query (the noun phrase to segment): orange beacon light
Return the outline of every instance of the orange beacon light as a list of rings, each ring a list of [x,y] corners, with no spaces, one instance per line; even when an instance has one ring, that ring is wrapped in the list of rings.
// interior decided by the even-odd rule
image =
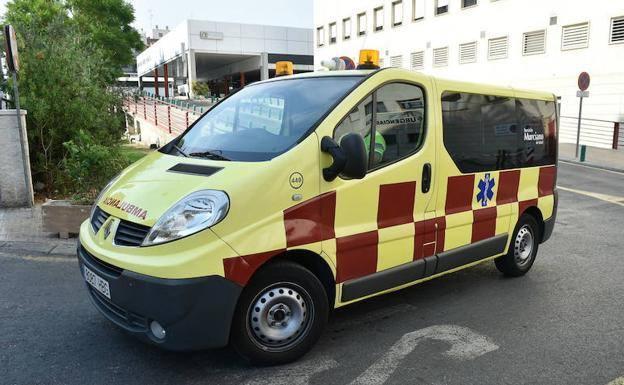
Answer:
[[[359,63],[357,69],[379,69],[379,50],[361,50],[359,57]]]
[[[294,72],[293,67],[293,63],[290,61],[279,61],[277,62],[276,63],[276,71],[275,75],[276,77],[283,76],[293,75]]]

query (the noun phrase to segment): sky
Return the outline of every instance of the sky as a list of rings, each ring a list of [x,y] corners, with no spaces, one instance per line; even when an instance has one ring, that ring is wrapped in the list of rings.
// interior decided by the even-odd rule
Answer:
[[[168,25],[171,29],[186,19],[195,19],[232,22],[312,28],[313,24],[313,0],[164,0],[128,0],[135,8],[136,21],[134,25],[138,30],[142,29],[147,32],[157,25],[161,28]],[[0,0],[0,14],[4,14],[5,5],[9,0]]]

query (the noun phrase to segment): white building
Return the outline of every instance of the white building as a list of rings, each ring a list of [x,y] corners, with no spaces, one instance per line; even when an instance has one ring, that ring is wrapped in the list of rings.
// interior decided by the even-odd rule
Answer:
[[[359,50],[363,48],[378,49],[384,66],[394,66],[417,70],[441,77],[550,91],[561,97],[562,107],[561,141],[575,141],[575,121],[570,120],[578,115],[577,80],[579,72],[586,71],[591,75],[590,97],[584,100],[583,117],[596,120],[583,121],[589,132],[581,137],[587,144],[610,148],[615,122],[624,122],[624,0],[333,0],[315,0],[314,10],[315,26],[315,64],[326,58],[346,55],[356,59]]]
[[[192,89],[191,85],[195,81],[207,82],[214,93],[225,94],[247,83],[268,78],[274,73],[275,63],[281,60],[289,60],[293,62],[295,72],[313,71],[313,33],[312,29],[192,20],[186,20],[160,38],[160,39],[137,56],[137,69],[141,87],[160,96],[173,96],[181,89]]]

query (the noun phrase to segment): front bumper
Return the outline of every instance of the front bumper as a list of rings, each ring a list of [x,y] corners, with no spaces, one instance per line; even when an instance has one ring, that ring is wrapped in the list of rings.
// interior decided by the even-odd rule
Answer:
[[[141,339],[170,350],[192,350],[222,347],[228,344],[231,322],[242,287],[220,276],[182,279],[165,279],[148,276],[119,268],[98,259],[85,250],[79,243],[77,251],[81,272],[84,276],[84,265],[109,283],[111,300],[101,294],[85,282],[91,299],[98,310],[107,318],[118,326]],[[150,324],[155,319],[167,332],[163,339],[156,338],[150,331]]]

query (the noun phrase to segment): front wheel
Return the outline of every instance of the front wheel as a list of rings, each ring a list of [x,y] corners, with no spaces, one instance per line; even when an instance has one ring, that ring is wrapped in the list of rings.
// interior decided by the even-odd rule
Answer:
[[[324,287],[315,275],[301,265],[287,261],[279,261],[262,268],[244,290],[239,300],[233,321],[231,333],[231,343],[236,351],[253,364],[266,365],[282,364],[294,361],[305,354],[319,338],[327,321],[329,310],[328,300]]]
[[[516,277],[521,276],[527,273],[533,265],[538,249],[540,235],[538,223],[531,215],[525,214],[520,217],[513,234],[509,249],[507,254],[496,259],[495,262],[497,269],[506,275]]]

